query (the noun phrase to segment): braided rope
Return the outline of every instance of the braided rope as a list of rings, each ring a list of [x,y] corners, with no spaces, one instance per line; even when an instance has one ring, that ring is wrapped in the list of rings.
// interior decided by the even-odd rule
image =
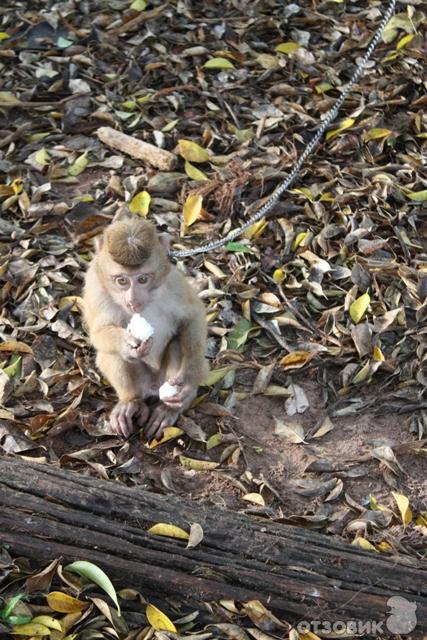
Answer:
[[[337,117],[339,110],[350,93],[353,86],[360,77],[379,41],[389,20],[393,14],[397,0],[391,0],[380,24],[364,56],[356,68],[351,78],[332,108],[328,111],[323,121],[318,128],[316,133],[309,142],[290,173],[274,191],[267,200],[242,226],[231,231],[226,237],[189,250],[175,251],[169,252],[169,256],[175,258],[183,258],[217,249],[234,240],[267,214],[277,202],[282,194],[288,189],[298,175],[305,162],[318,145],[326,129]]]

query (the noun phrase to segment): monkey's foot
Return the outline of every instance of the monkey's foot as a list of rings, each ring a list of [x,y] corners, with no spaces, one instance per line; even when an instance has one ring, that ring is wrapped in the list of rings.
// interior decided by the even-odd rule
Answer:
[[[162,437],[165,427],[174,425],[180,414],[179,410],[169,408],[161,402],[158,402],[153,408],[144,431],[144,435],[148,441],[154,439],[158,440]]]
[[[110,423],[113,430],[119,437],[127,438],[133,433],[136,425],[140,427],[144,425],[149,415],[149,409],[145,403],[138,401],[119,402],[119,401],[113,409],[110,415]]]

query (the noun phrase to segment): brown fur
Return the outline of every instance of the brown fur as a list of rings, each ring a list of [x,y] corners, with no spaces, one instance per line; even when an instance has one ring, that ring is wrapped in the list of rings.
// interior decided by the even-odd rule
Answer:
[[[104,234],[104,238],[105,248],[113,260],[120,265],[127,267],[135,267],[143,265],[153,254],[157,254],[164,255],[164,251],[159,241],[155,227],[149,222],[135,216],[134,217],[125,219],[115,222],[107,228]]]
[[[198,385],[206,375],[208,368],[205,358],[206,334],[206,319],[203,305],[183,275],[168,261],[165,244],[168,238],[159,236],[151,222],[136,217],[115,219],[98,242],[95,256],[86,275],[84,294],[84,314],[91,342],[97,351],[97,365],[118,394],[118,401],[109,418],[114,432],[127,437],[136,426],[146,425],[146,438],[160,437],[165,426],[174,424],[181,412],[189,407],[196,395]],[[120,270],[137,281],[140,270],[148,273],[151,279],[149,285],[136,282],[133,294],[141,306],[141,312],[155,329],[151,343],[135,342],[126,329],[132,314],[126,296],[130,293],[117,287],[111,275],[117,273],[117,264],[121,265]],[[165,400],[157,404],[149,411],[143,400],[157,392],[160,385],[166,380],[179,387],[178,404]]]

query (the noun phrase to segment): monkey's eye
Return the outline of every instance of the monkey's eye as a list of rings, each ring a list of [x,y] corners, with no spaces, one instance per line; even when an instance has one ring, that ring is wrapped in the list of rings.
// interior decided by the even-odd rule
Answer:
[[[138,277],[138,283],[142,284],[146,284],[149,280],[149,278],[148,274],[143,274]]]
[[[115,283],[120,287],[126,287],[128,284],[128,280],[127,278],[123,276],[120,276],[115,279]]]

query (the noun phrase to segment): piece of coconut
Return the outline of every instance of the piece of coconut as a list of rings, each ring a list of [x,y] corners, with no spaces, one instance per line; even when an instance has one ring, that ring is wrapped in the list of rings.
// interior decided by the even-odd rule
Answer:
[[[131,319],[127,327],[127,329],[135,338],[144,342],[154,335],[154,329],[149,323],[146,319],[139,314],[134,314]]]
[[[165,398],[169,398],[174,396],[178,394],[179,390],[176,386],[172,385],[171,385],[167,382],[165,382],[159,389],[159,397],[161,401]]]

